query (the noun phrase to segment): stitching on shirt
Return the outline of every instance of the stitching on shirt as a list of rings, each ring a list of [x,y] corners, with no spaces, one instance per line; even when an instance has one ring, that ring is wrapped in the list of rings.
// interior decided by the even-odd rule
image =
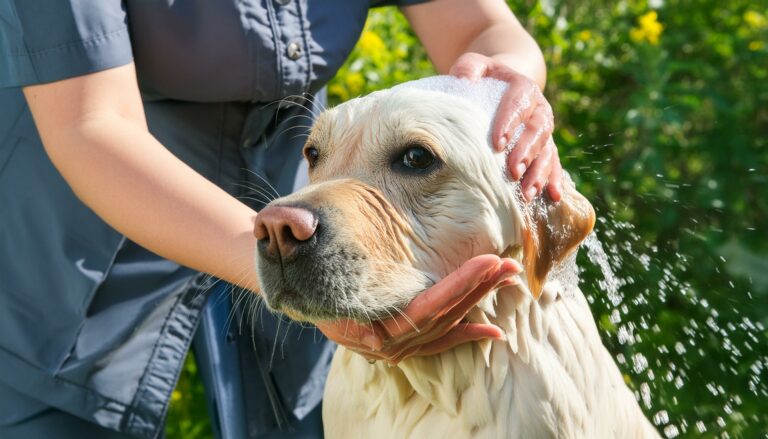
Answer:
[[[93,45],[102,41],[110,39],[118,34],[127,32],[129,28],[123,28],[118,30],[102,34],[89,39],[65,43],[49,48],[33,51],[22,52],[17,50],[11,49],[10,55],[17,57],[23,57],[34,58],[46,55],[47,53],[61,50],[70,47],[75,47],[82,48]]]
[[[239,14],[240,21],[243,26],[243,30],[246,37],[246,42],[249,58],[246,64],[250,74],[248,94],[252,102],[257,89],[258,79],[258,68],[254,67],[258,65],[258,54],[254,47],[253,37],[248,34],[258,34],[256,26],[251,24],[251,22],[248,18],[249,11],[245,7],[242,1],[236,1],[235,5]]]
[[[282,57],[285,50],[281,36],[279,33],[278,22],[272,2],[268,1],[266,3],[267,15],[273,38],[275,45],[276,71],[277,71],[278,81],[275,81],[276,93],[277,96],[281,96],[284,94],[285,82],[285,73],[283,69],[283,59]]]
[[[306,56],[305,57],[307,66],[304,90],[304,94],[308,94],[310,89],[311,75],[313,68],[311,60],[310,46],[309,44],[308,33],[306,27],[303,5],[303,1],[297,1],[297,9],[300,25],[301,34],[305,49]]]
[[[20,22],[19,15],[16,7],[15,2],[10,2],[11,7],[15,18]],[[31,65],[31,69],[34,74],[36,81],[40,76],[37,67],[34,63],[30,63]],[[29,48],[28,48],[26,39],[22,39],[22,42],[27,53],[29,52]],[[17,57],[13,49],[11,49],[11,57]],[[18,69],[19,71],[18,65],[15,70],[17,70],[16,74],[18,75]]]

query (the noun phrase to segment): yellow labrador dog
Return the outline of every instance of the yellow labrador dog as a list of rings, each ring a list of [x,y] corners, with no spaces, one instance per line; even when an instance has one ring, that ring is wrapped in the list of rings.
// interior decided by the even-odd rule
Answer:
[[[267,306],[303,321],[351,318],[363,322],[396,314],[415,296],[473,256],[492,253],[519,259],[525,268],[524,280],[491,293],[469,315],[469,321],[495,324],[505,330],[506,340],[465,344],[438,355],[406,359],[394,367],[379,363],[371,364],[364,358],[342,347],[337,350],[326,387],[323,416],[328,438],[658,438],[601,341],[584,295],[579,291],[575,274],[555,268],[574,264],[572,253],[593,227],[594,213],[590,204],[570,184],[559,203],[540,200],[527,207],[521,201],[518,184],[506,180],[505,155],[491,149],[489,131],[504,84],[493,80],[471,83],[448,76],[417,81],[350,101],[320,114],[305,147],[311,184],[298,192],[273,202],[259,214],[258,272]]]

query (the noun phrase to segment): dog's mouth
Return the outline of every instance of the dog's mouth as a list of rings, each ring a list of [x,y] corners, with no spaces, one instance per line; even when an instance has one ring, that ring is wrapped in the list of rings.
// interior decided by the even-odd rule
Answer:
[[[416,294],[433,283],[428,275],[405,265],[382,261],[368,255],[361,249],[347,242],[326,225],[322,231],[302,245],[301,249],[288,257],[270,254],[267,241],[260,241],[257,247],[257,268],[262,288],[262,295],[269,309],[283,313],[295,320],[311,322],[348,319],[366,323],[398,314]]]
[[[262,288],[262,296],[270,309],[285,314],[295,320],[310,322],[349,319],[364,323],[398,315],[409,304],[411,299],[434,283],[434,277],[407,265],[375,260],[361,254],[359,249],[350,248],[342,249],[332,239],[322,238],[293,258],[271,258],[264,249],[264,243],[258,246],[257,266]]]
[[[355,307],[345,303],[345,299],[357,296],[364,273],[363,258],[355,248],[341,248],[335,243],[338,239],[330,228],[325,225],[309,239],[300,243],[300,247],[288,256],[284,251],[270,252],[268,240],[260,240],[257,246],[257,267],[262,287],[262,294],[267,305],[273,310],[284,313],[296,319],[306,321],[329,320],[344,318],[361,318]]]

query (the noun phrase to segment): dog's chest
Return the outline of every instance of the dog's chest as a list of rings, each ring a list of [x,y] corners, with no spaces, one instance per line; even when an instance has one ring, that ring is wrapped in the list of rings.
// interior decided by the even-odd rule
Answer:
[[[514,287],[498,293],[494,315],[473,316],[474,320],[485,319],[503,328],[508,340],[467,344],[436,356],[410,358],[394,368],[378,363],[371,365],[362,357],[341,347],[336,353],[327,385],[323,412],[326,435],[331,438],[364,437],[369,439],[399,437],[545,438],[550,437],[652,437],[655,433],[643,415],[610,356],[602,345],[586,301],[580,291],[572,297],[562,297],[550,288],[538,302]]]

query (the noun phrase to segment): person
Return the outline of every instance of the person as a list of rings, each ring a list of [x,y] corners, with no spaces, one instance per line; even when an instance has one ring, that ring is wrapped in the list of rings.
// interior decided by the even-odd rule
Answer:
[[[250,191],[290,193],[298,176],[302,138],[296,135],[322,100],[321,90],[348,56],[363,28],[370,2],[331,0],[320,3],[303,0],[246,1],[0,0],[0,417],[0,437],[159,437],[171,394],[206,303],[211,284],[207,273],[250,291],[259,291],[253,260],[255,241],[252,225],[263,200],[249,202]],[[558,200],[561,171],[552,135],[552,112],[542,93],[546,71],[540,49],[501,0],[435,0],[395,0],[419,37],[438,72],[469,78],[494,77],[510,84],[499,108],[492,135],[495,147],[507,148],[516,127],[524,122],[525,130],[508,157],[509,175],[520,183],[527,201],[544,190]],[[278,335],[276,318],[267,316],[248,331],[234,331],[235,323],[208,332],[227,340],[209,346],[208,367],[239,373],[243,409],[248,422],[243,434],[253,437],[288,437],[290,429],[307,437],[320,436],[319,405],[331,344],[302,335],[299,327]],[[318,326],[328,337],[372,358],[394,363],[408,356],[430,354],[476,339],[502,336],[496,326],[459,324],[463,314],[496,284],[520,271],[519,264],[490,254],[475,258],[416,298],[405,312],[421,330],[394,319],[367,327],[348,322],[327,322]],[[227,298],[230,311],[241,317],[249,312]],[[237,353],[221,362],[226,349]],[[205,310],[223,302],[219,296]]]

